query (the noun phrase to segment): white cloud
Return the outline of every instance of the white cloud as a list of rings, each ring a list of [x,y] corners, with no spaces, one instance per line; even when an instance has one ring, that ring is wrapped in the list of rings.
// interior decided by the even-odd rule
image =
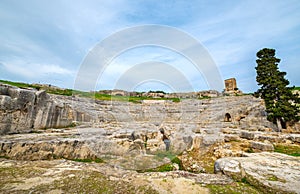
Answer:
[[[29,78],[35,77],[36,78],[40,78],[46,76],[50,76],[54,74],[63,75],[67,76],[74,75],[74,71],[69,70],[61,67],[59,65],[51,64],[45,64],[31,63],[19,61],[15,61],[10,63],[2,62],[2,65],[7,72],[18,75],[22,77]]]
[[[202,42],[209,51],[216,62],[224,77],[236,77],[243,76],[241,86],[246,88],[240,88],[251,91],[256,80],[252,80],[253,72],[244,72],[243,69],[252,70],[255,65],[255,54],[261,47],[274,47],[280,54],[280,58],[285,62],[284,67],[287,72],[292,71],[291,83],[300,83],[297,69],[294,65],[287,63],[298,63],[295,57],[300,55],[299,37],[300,21],[300,1],[257,1],[211,1],[207,2],[195,1],[191,2],[179,1],[170,2],[132,1],[125,0],[103,1],[88,0],[83,2],[79,1],[55,1],[45,6],[44,2],[30,0],[26,1],[0,1],[0,29],[1,33],[0,40],[0,60],[6,65],[1,67],[1,74],[13,74],[33,79],[44,75],[45,80],[52,81],[50,74],[74,76],[77,69],[84,57],[95,44],[117,31],[124,28],[144,24],[153,24],[170,25],[191,34],[197,39]],[[172,51],[164,52],[150,52],[144,49],[130,55],[124,55],[111,64],[101,78],[108,87],[111,80],[116,79],[133,65],[148,61],[158,61],[165,62],[177,68],[197,86],[202,81],[198,77],[198,73],[187,60]],[[61,75],[62,85],[66,78]],[[178,44],[185,44],[178,38]]]

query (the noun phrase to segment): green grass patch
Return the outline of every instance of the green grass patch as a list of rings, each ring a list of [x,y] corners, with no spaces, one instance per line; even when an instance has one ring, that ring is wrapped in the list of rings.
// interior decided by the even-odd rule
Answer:
[[[0,158],[9,159],[11,159],[7,156],[0,156]]]
[[[246,183],[240,182],[236,182],[229,185],[207,185],[206,187],[210,189],[210,193],[213,194],[241,194],[239,193],[248,194],[260,194],[261,192],[261,191],[250,185]]]
[[[98,163],[104,163],[104,160],[100,159],[101,158],[97,158],[95,159],[72,159],[72,161],[81,162],[89,163],[93,162]]]
[[[295,87],[294,90],[300,90],[300,87]]]
[[[151,172],[164,172],[173,171],[174,169],[174,165],[173,167],[172,163],[168,163],[170,164],[165,164],[160,166],[156,168],[146,169],[141,170],[137,170],[138,173]]]
[[[274,151],[280,153],[287,154],[287,155],[299,157],[300,155],[300,146],[296,145],[290,145],[276,144],[278,145],[274,145]]]
[[[241,179],[241,182],[246,184],[250,184],[247,179],[248,178],[244,177]]]
[[[70,89],[63,89],[55,87],[51,87],[51,85],[45,85],[35,84],[31,84],[19,82],[15,82],[3,80],[0,80],[0,82],[13,86],[14,86],[25,89],[30,88],[32,88],[38,90],[45,90],[47,93],[59,95],[71,96],[72,95],[74,91]]]
[[[270,176],[268,178],[269,181],[278,181],[278,177],[274,175]]]
[[[171,161],[171,163],[161,165],[161,166],[155,168],[149,169],[138,170],[137,172],[141,173],[146,172],[164,172],[176,170],[175,169],[173,165],[173,164],[177,164],[179,168],[179,170],[183,170],[183,168],[182,161],[178,158],[176,154],[171,152],[172,151],[169,151],[165,152],[160,152],[156,153],[156,158],[159,160],[163,160],[165,158],[169,158]]]
[[[72,95],[81,97],[92,98],[97,100],[110,101],[122,101],[126,102],[141,103],[143,99],[144,100],[169,100],[175,102],[180,102],[180,98],[158,98],[131,96],[114,96],[107,94],[101,94],[98,92],[87,92],[69,89],[63,89],[51,86],[51,85],[30,84],[26,83],[19,82],[15,82],[3,80],[0,80],[0,82],[13,86],[19,87],[24,89],[31,88],[38,90],[44,90],[48,93],[52,94],[68,96],[72,96]]]
[[[176,157],[172,159],[171,162],[177,164],[178,164],[179,168],[179,170],[184,170],[182,162],[178,157]]]
[[[214,173],[214,165],[215,161],[213,153],[213,146],[211,146],[211,148],[205,152],[201,153],[200,154],[199,150],[192,150],[188,152],[188,156],[186,157],[191,158],[189,157],[193,158],[193,160],[197,161],[197,164],[204,168],[206,173]]]
[[[200,100],[208,99],[211,99],[213,97],[207,96],[203,96],[198,98]]]
[[[249,148],[245,151],[248,153],[254,153],[254,150],[251,148]]]
[[[2,83],[14,86],[21,88],[31,88],[40,89],[40,87],[32,85],[32,84],[23,83],[19,82],[5,81],[7,80],[0,80],[1,83],[2,81]]]
[[[286,180],[278,178],[277,176],[273,175],[268,175],[267,178],[267,180],[272,181],[277,181],[281,182],[286,183]]]
[[[54,191],[59,191],[59,193],[106,193],[110,194],[119,193],[159,193],[148,185],[136,185],[129,182],[124,181],[120,180],[111,180],[100,172],[92,171],[87,169],[77,170],[67,170],[63,172],[60,177],[56,177],[54,181],[38,181],[40,180],[49,179],[43,175],[47,170],[47,166],[40,167],[27,165],[28,166],[16,167],[6,167],[4,168],[0,167],[0,193],[49,193]],[[23,188],[19,186],[26,185],[26,179],[35,179],[39,177],[42,179],[37,179],[37,182],[28,188]]]
[[[170,151],[159,151],[155,153],[155,154],[158,159],[169,158],[170,160],[174,159],[177,155],[174,153]]]

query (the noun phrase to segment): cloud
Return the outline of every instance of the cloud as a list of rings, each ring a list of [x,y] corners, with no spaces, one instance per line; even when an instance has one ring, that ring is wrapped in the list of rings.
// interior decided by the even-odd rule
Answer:
[[[201,71],[194,66],[188,59],[181,55],[171,50],[165,48],[149,46],[141,47],[131,49],[122,54],[111,62],[100,76],[98,82],[98,88],[114,88],[117,81],[127,73],[131,69],[135,69],[137,66],[144,65],[144,66],[151,65],[151,62],[155,64],[167,64],[175,69],[179,72],[188,80],[190,84],[192,84],[194,90],[207,90],[208,88],[205,78]],[[136,79],[140,76],[144,75],[144,73],[156,72],[161,78],[165,78],[174,75],[167,71],[163,70],[160,68],[152,66],[152,70],[146,67],[143,69],[139,68],[140,73],[131,74]],[[157,88],[161,87],[163,85],[157,83]],[[139,88],[146,91],[145,84],[144,87]],[[155,83],[152,83],[152,88],[154,88]],[[126,82],[130,83],[130,79]],[[183,86],[178,88],[185,88]],[[124,78],[123,77],[123,81],[126,81]]]
[[[18,61],[14,61],[16,62],[8,63],[1,62],[3,63],[1,63],[4,69],[8,72],[22,77],[29,78],[35,77],[36,78],[40,78],[44,76],[53,76],[53,74],[63,75],[65,76],[69,76],[74,74],[74,71],[71,71],[67,69],[63,68],[58,65],[52,64],[35,64]]]
[[[262,48],[267,47],[275,48],[278,54],[282,54],[280,57],[287,59],[294,58],[293,56],[299,56],[300,52],[300,37],[300,15],[299,11],[300,5],[298,1],[291,1],[287,2],[281,1],[263,1],[259,3],[252,1],[243,1],[234,3],[226,2],[220,3],[218,7],[222,7],[217,15],[209,14],[208,17],[200,17],[195,21],[182,27],[201,41],[205,45],[216,62],[224,78],[235,77],[241,82],[242,90],[247,91],[251,91],[256,90],[256,83],[253,75],[256,57],[255,56],[257,51]],[[292,63],[285,66],[288,71],[293,71]],[[300,79],[293,79],[292,82],[299,83]]]
[[[255,64],[255,52],[264,47],[276,48],[278,56],[282,59],[281,65],[288,74],[292,84],[300,84],[299,72],[297,68],[298,60],[296,56],[300,56],[300,4],[298,0],[282,1],[276,1],[268,0],[259,2],[253,1],[211,1],[207,2],[199,1],[163,1],[159,2],[151,1],[130,1],[126,0],[104,1],[88,0],[83,2],[79,1],[53,1],[45,6],[44,2],[33,0],[24,1],[10,0],[2,0],[0,4],[0,29],[1,33],[0,40],[0,61],[2,61],[1,74],[9,79],[13,74],[15,79],[26,77],[31,80],[38,80],[53,81],[47,72],[52,72],[58,76],[67,74],[68,78],[61,76],[61,85],[67,79],[70,87],[70,75],[74,80],[76,72],[85,56],[97,43],[119,30],[126,28],[143,24],[155,24],[168,25],[182,30],[190,34],[200,41],[210,52],[224,78],[236,77],[242,90],[247,91],[255,90],[255,80],[253,80],[253,71]],[[113,79],[118,77],[132,65],[151,60],[165,62],[177,68],[187,77],[191,79],[194,87],[203,81],[190,65],[187,60],[172,51],[166,52],[142,50],[131,54],[133,56],[125,55],[114,65],[110,65],[105,76],[101,77],[106,85]],[[37,78],[35,74],[44,75],[43,80],[41,77]],[[177,39],[178,44],[185,44]],[[26,68],[22,65],[26,64]]]

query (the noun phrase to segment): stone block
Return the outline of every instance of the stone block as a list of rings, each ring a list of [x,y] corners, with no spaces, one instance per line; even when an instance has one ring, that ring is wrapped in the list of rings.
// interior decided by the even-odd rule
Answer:
[[[300,134],[290,134],[290,135],[289,139],[293,142],[300,143]]]
[[[252,132],[242,131],[240,135],[240,137],[245,139],[252,140],[254,139],[255,135],[256,134]]]
[[[274,151],[274,149],[273,145],[269,143],[255,142],[251,142],[250,145],[251,148],[256,149],[263,151]]]
[[[224,141],[227,142],[234,141],[238,141],[239,140],[239,136],[238,135],[230,134],[225,134],[224,137]]]

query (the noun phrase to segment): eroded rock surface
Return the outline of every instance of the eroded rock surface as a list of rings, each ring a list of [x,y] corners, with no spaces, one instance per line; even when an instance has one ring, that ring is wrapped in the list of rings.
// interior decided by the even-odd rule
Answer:
[[[245,177],[251,183],[269,191],[290,192],[299,192],[291,185],[299,183],[299,160],[290,156],[262,153],[247,156],[247,152],[273,151],[275,144],[298,145],[300,141],[299,131],[298,127],[289,129],[283,133],[278,133],[276,126],[267,121],[263,102],[259,99],[249,96],[237,96],[214,98],[201,100],[189,99],[180,102],[164,101],[146,101],[139,103],[108,101],[98,101],[93,99],[68,96],[49,95],[43,91],[21,89],[5,85],[0,85],[0,156],[17,160],[49,160],[66,158],[67,159],[91,159],[102,158],[108,165],[100,168],[112,180],[118,180],[123,179],[122,175],[129,176],[128,180],[138,181],[135,177],[141,177],[166,193],[175,192],[174,188],[179,184],[187,185],[178,189],[185,193],[194,183],[207,184],[231,184],[231,179],[225,176],[227,175],[240,180]],[[177,156],[181,159],[184,170],[196,173],[212,173],[214,160],[216,160],[216,171],[224,173],[225,175],[196,174],[180,171],[161,173],[128,174],[127,170],[131,171],[152,169],[171,162],[172,158]],[[171,152],[166,153],[160,130],[161,126],[170,134],[171,146]],[[76,123],[76,127],[69,129],[68,125]],[[285,172],[280,175],[278,174],[280,167]],[[166,179],[171,180],[168,185],[162,180]],[[111,167],[115,169],[114,173],[110,174]],[[298,171],[292,175],[287,175],[293,171]],[[179,169],[178,164],[174,169]],[[150,178],[145,178],[148,174]],[[165,191],[164,187],[169,187]]]
[[[194,174],[180,171],[172,172],[157,172],[141,173],[120,169],[105,163],[83,163],[66,160],[38,161],[17,161],[0,159],[0,189],[1,193],[25,193],[29,192],[34,193],[75,193],[79,192],[86,193],[170,193],[185,193],[204,194],[209,193],[208,189],[202,186],[202,184],[231,184],[233,180],[224,175],[206,174]]]
[[[74,122],[81,123],[85,123],[92,127],[97,127],[103,123],[120,122],[132,123],[141,122],[149,124],[176,123],[181,123],[183,131],[190,130],[198,131],[202,128],[207,128],[212,130],[219,129],[224,126],[239,126],[246,129],[251,128],[255,130],[259,128],[263,130],[267,128],[276,128],[273,124],[267,121],[265,116],[263,103],[258,99],[251,96],[229,97],[215,98],[204,100],[183,100],[178,103],[170,101],[145,101],[141,103],[137,103],[110,101],[99,101],[91,99],[72,96],[68,96],[50,95],[43,91],[22,89],[2,84],[0,86],[0,116],[1,134],[14,133],[22,133],[27,132],[31,129],[66,127]],[[230,115],[230,119],[227,119],[228,115]],[[223,121],[231,121],[227,123]]]
[[[300,193],[300,187],[299,189],[300,179],[300,159],[296,157],[288,156],[283,154],[277,153],[261,152],[263,153],[259,153],[245,154],[246,157],[237,157],[221,158],[216,161],[215,166],[215,172],[219,172],[234,178],[234,179],[239,180],[245,179],[253,185],[257,186],[263,190],[268,193],[276,192],[281,193]]]
[[[71,107],[68,103],[61,101],[59,102],[55,100],[55,95],[50,95],[43,91],[39,91],[27,89],[22,89],[0,83],[0,134],[25,133],[30,131],[34,129],[57,128],[64,127],[71,125],[73,121],[79,120],[80,121],[90,121],[88,116],[73,109]]]

